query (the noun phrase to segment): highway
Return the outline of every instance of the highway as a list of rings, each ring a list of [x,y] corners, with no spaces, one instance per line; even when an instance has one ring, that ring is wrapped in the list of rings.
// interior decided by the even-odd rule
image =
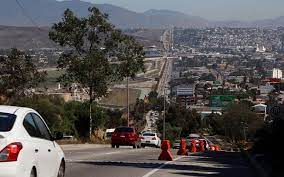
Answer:
[[[157,87],[158,96],[162,96],[165,95],[164,90],[166,87],[166,95],[170,94],[169,93],[169,86],[168,84],[171,78],[172,68],[173,63],[173,59],[169,58],[167,58],[165,65],[165,67]]]
[[[119,149],[113,149],[108,145],[68,145],[63,147],[66,157],[67,164],[66,165],[66,177],[186,177],[190,176],[195,177],[208,177],[212,176],[217,177],[254,177],[254,173],[246,162],[238,152],[218,152],[196,153],[186,157],[179,156],[174,155],[174,162],[157,161],[158,157],[161,150],[156,148],[134,149],[127,147],[123,147]],[[175,150],[173,154],[177,154]]]

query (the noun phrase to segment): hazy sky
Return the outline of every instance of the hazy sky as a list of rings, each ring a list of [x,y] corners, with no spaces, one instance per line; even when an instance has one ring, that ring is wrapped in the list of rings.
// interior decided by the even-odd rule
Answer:
[[[120,6],[134,11],[141,12],[151,9],[162,9],[177,10],[189,14],[203,17],[212,20],[251,20],[271,18],[280,16],[284,16],[284,0],[83,0],[95,3],[107,3]]]

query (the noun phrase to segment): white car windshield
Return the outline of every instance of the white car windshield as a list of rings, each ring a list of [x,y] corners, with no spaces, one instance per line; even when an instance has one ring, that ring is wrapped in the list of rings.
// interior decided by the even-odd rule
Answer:
[[[155,136],[155,134],[153,133],[144,133],[143,136]]]

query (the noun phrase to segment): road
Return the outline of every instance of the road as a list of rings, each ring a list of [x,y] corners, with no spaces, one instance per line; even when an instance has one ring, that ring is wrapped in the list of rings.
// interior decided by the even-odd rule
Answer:
[[[164,72],[163,72],[157,87],[158,96],[162,96],[165,95],[164,91],[165,93],[166,91],[166,96],[168,96],[169,92],[169,84],[168,84],[171,79],[172,67],[173,63],[173,59],[169,58],[167,58],[165,65],[165,67]],[[167,90],[164,90],[165,89]]]
[[[110,148],[109,145],[96,146],[92,145],[74,145],[72,146],[64,146],[67,162],[66,167],[66,177],[183,177],[187,176],[198,177],[196,176],[205,177],[215,176],[218,177],[254,177],[254,175],[248,164],[241,157],[240,153],[226,152],[213,152],[192,154],[187,157],[178,157],[174,155],[175,161],[171,162],[157,161],[161,149],[150,148],[140,149],[134,149],[126,147],[115,149]]]

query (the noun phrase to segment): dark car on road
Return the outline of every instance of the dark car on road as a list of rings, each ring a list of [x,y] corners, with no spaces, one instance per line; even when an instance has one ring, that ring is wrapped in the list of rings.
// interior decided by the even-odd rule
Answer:
[[[179,149],[180,147],[180,142],[182,141],[178,140],[175,140],[175,141],[173,145],[173,149]]]
[[[140,148],[141,146],[141,140],[139,136],[136,132],[134,128],[130,127],[119,127],[117,128],[116,128],[112,135],[111,142],[112,149],[113,148],[119,148],[119,146],[133,146],[133,148]]]

